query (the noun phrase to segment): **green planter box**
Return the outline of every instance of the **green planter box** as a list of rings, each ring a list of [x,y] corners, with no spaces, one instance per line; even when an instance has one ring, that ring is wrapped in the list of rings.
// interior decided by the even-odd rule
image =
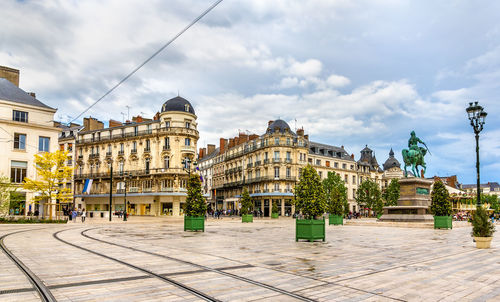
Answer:
[[[272,219],[278,219],[279,217],[279,213],[272,213],[271,216]]]
[[[329,225],[343,225],[343,216],[337,215],[329,215]]]
[[[200,230],[204,232],[204,225],[205,217],[203,216],[184,216],[184,231],[188,231],[188,230],[192,231],[196,231]]]
[[[311,242],[315,240],[320,240],[325,241],[325,222],[324,217],[322,220],[306,219],[296,219],[296,242],[300,239],[305,239]]]
[[[245,223],[249,223],[253,222],[253,214],[249,214],[247,215],[242,215],[242,222]]]
[[[434,228],[437,229],[452,229],[452,216],[434,216]]]

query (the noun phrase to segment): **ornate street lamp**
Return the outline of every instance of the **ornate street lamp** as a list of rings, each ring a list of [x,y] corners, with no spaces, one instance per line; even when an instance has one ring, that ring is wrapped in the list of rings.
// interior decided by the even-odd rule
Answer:
[[[470,101],[469,106],[466,110],[470,123],[473,128],[475,134],[476,144],[476,157],[477,179],[477,204],[476,202],[477,207],[481,206],[480,193],[480,172],[479,149],[479,133],[483,130],[483,126],[485,122],[485,118],[488,114],[482,110],[485,109],[477,103],[477,101],[473,103]]]
[[[110,157],[107,161],[108,164],[110,168],[110,183],[109,202],[109,221],[113,220],[112,219],[112,202],[113,180],[113,161]]]
[[[192,163],[191,159],[186,157],[182,161],[182,163],[184,167],[183,169],[188,172],[188,176],[190,177],[191,171],[191,163]],[[194,167],[195,166],[197,166],[197,162],[193,162]]]
[[[124,210],[123,221],[127,221],[127,197],[126,199],[127,193],[127,178],[128,174],[126,171],[124,174],[124,190],[125,188],[124,195]]]

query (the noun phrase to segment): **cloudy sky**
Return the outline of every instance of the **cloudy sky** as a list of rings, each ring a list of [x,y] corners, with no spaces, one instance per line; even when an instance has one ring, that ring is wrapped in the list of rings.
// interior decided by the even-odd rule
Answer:
[[[488,113],[487,122],[481,136],[482,181],[500,181],[500,85],[500,1],[431,1],[377,0],[355,1],[340,0],[280,1],[226,0],[119,88],[86,114],[106,121],[110,119],[120,120],[130,105],[130,115],[152,116],[165,101],[179,93],[194,105],[198,117],[200,136],[199,146],[218,142],[218,138],[236,136],[239,130],[263,134],[269,120],[285,119],[293,129],[303,127],[313,141],[344,147],[359,160],[359,152],[366,144],[374,150],[380,165],[386,160],[391,146],[401,162],[401,149],[406,147],[411,129],[427,144],[432,154],[427,157],[428,175],[457,175],[462,183],[475,183],[475,152],[474,137],[465,112],[469,101],[478,100]],[[37,98],[49,105],[58,108],[56,119],[67,121],[76,116],[153,53],[215,1],[202,0],[98,1],[21,1],[3,0],[0,12],[0,64],[21,70],[21,89],[37,92]]]

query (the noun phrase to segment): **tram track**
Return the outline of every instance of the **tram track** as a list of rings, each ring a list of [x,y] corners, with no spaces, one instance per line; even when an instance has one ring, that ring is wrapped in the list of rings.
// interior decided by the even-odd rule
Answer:
[[[30,230],[22,230],[20,231],[12,232],[4,235],[0,237],[0,247],[7,256],[23,273],[27,278],[34,288],[38,293],[40,297],[41,301],[48,302],[53,302],[57,301],[47,286],[42,282],[40,278],[35,274],[20,260],[13,253],[5,244],[4,239],[9,236],[15,234],[25,232]]]
[[[91,230],[98,229],[96,228],[91,228],[81,231],[80,233],[83,237],[99,242],[119,247],[149,255],[155,256],[192,266],[204,271],[212,272],[245,282],[254,285],[297,299],[297,300],[311,302],[316,300],[285,290],[257,281],[228,272],[224,271],[220,269],[213,268],[192,262],[177,258],[143,250],[112,242],[107,241],[97,238],[91,236],[85,233]]]
[[[116,262],[134,269],[161,280],[185,291],[190,293],[195,296],[201,299],[206,301],[210,301],[219,302],[220,300],[179,282],[160,274],[158,274],[146,269],[124,261],[95,251],[87,248],[76,245],[63,239],[58,236],[61,232],[68,231],[66,230],[62,230],[52,234],[55,239],[66,244],[76,248],[99,256]]]

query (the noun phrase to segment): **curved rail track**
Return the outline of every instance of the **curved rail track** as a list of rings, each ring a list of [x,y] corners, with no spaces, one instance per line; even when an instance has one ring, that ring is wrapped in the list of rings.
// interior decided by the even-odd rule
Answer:
[[[189,265],[205,271],[216,273],[254,285],[288,296],[294,298],[298,300],[311,302],[316,300],[302,296],[298,294],[278,288],[273,286],[240,276],[218,269],[213,268],[177,258],[160,254],[139,249],[131,247],[116,243],[110,242],[87,235],[86,232],[96,228],[91,228],[80,232],[81,235],[89,239],[97,241],[103,243],[107,244],[150,255],[159,257],[173,261]]]
[[[169,278],[140,267],[118,259],[77,245],[67,241],[59,237],[58,234],[67,230],[62,230],[57,232],[53,233],[53,237],[59,241],[74,247],[102,257],[111,260],[129,267],[147,274],[152,276],[177,287],[186,291],[206,301],[220,301],[215,298],[208,295],[202,292]]]
[[[0,237],[0,247],[5,253],[25,275],[30,282],[39,294],[41,300],[45,302],[53,302],[57,301],[52,294],[47,286],[21,261],[6,247],[4,240],[7,237],[14,234],[29,231],[27,230],[23,230],[21,231],[11,232]]]

